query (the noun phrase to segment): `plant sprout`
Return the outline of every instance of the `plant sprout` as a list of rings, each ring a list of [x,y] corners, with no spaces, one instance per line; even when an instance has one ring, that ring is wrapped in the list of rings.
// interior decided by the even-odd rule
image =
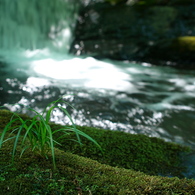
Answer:
[[[70,115],[66,109],[59,104],[63,102],[67,104],[73,108],[71,105],[64,101],[58,100],[52,102],[48,104],[42,113],[37,112],[36,110],[31,108],[26,108],[35,114],[35,116],[29,119],[24,120],[19,114],[13,112],[13,114],[9,122],[5,127],[2,132],[0,138],[0,149],[3,143],[11,139],[15,140],[13,145],[12,158],[13,163],[17,146],[19,142],[19,138],[21,138],[21,144],[22,150],[20,156],[21,157],[27,148],[31,148],[32,152],[38,154],[47,158],[47,153],[49,149],[51,152],[54,169],[56,168],[55,158],[54,145],[56,144],[61,145],[57,140],[64,138],[67,134],[71,133],[75,133],[76,137],[75,141],[82,145],[81,141],[80,136],[82,136],[93,142],[95,145],[101,149],[100,145],[92,138],[83,132],[77,129]],[[60,129],[54,130],[51,129],[50,123],[51,113],[56,109],[61,110],[69,119],[71,123],[71,127],[65,126],[61,126]],[[56,140],[54,140],[53,135],[59,132],[63,134]],[[5,140],[5,135],[10,132],[9,136]],[[19,125],[15,125],[15,124],[19,122]]]

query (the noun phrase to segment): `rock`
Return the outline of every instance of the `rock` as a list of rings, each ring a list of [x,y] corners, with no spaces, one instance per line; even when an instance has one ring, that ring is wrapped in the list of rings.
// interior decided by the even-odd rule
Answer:
[[[140,3],[133,6],[129,6],[124,4],[119,4],[114,6],[109,3],[94,3],[82,8],[80,11],[79,17],[74,34],[75,39],[71,46],[70,53],[77,55],[89,55],[98,58],[108,58],[116,60],[129,60],[146,61],[158,64],[170,64],[170,63],[164,63],[171,61],[172,64],[183,64],[180,62],[189,63],[192,67],[193,65],[194,58],[188,58],[186,62],[186,55],[181,55],[181,47],[186,50],[188,48],[186,47],[176,45],[176,40],[181,38],[182,36],[187,37],[195,35],[195,15],[193,10],[195,9],[195,3],[188,4],[183,6],[181,1],[178,1],[179,5],[140,5]],[[188,49],[185,53],[189,56],[194,55],[194,51]],[[185,45],[190,43],[191,39],[185,43]],[[162,51],[166,53],[166,55],[162,55]],[[179,47],[180,49],[175,49]]]
[[[150,49],[146,55],[145,54],[145,59],[147,59],[147,61],[153,62],[161,60],[162,61],[158,64],[165,65],[170,65],[182,68],[182,67],[187,68],[194,68],[195,66],[194,64],[195,60],[195,36],[182,36],[172,39],[165,39],[160,41],[152,47]]]

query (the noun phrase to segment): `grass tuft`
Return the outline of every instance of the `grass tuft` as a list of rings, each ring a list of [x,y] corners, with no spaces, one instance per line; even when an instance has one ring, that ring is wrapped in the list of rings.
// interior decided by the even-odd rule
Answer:
[[[61,145],[58,140],[63,139],[68,135],[73,133],[76,135],[76,139],[72,139],[70,140],[75,141],[81,145],[82,145],[80,136],[84,137],[95,144],[99,149],[101,149],[100,145],[92,138],[88,135],[77,128],[72,119],[70,115],[66,109],[59,104],[61,103],[65,103],[72,107],[66,102],[59,99],[52,102],[48,104],[48,105],[42,113],[37,112],[36,110],[29,107],[26,108],[34,113],[34,117],[26,119],[24,119],[18,114],[13,112],[9,122],[7,124],[3,130],[0,137],[0,149],[3,144],[11,139],[14,139],[12,154],[12,163],[14,162],[14,158],[16,153],[17,145],[21,144],[22,149],[20,154],[20,158],[26,150],[30,148],[32,152],[46,158],[49,151],[51,152],[53,165],[54,169],[56,168],[55,153],[54,149],[55,145]],[[57,109],[58,109],[64,113],[69,119],[71,123],[71,127],[64,126],[60,126],[60,128],[53,131],[51,127],[50,120],[52,112]],[[54,140],[54,134],[61,132],[61,136],[57,137],[56,136]],[[21,143],[19,143],[19,138],[23,138],[22,139]]]

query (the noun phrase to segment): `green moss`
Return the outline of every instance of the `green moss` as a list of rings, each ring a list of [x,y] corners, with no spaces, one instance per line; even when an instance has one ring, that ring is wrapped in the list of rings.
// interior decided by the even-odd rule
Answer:
[[[150,176],[143,173],[122,168],[112,167],[108,165],[101,164],[96,161],[56,149],[57,170],[53,171],[51,162],[52,157],[51,156],[47,159],[32,155],[30,152],[25,154],[22,158],[17,158],[14,167],[2,165],[2,161],[0,162],[1,168],[1,174],[4,178],[4,181],[0,182],[1,193],[6,195],[17,194],[84,194],[138,194],[136,195],[145,194],[191,194],[195,193],[195,184],[194,180],[181,179],[156,176]],[[8,149],[2,149],[0,155],[4,155],[4,160],[9,161]],[[8,145],[4,147],[7,148]]]
[[[64,151],[68,151],[73,153],[99,161],[101,163],[119,167],[123,168],[132,169],[137,171],[141,171],[148,174],[153,175],[168,175],[182,177],[182,172],[184,172],[185,168],[181,166],[181,156],[182,152],[187,152],[189,148],[178,145],[174,143],[168,143],[161,139],[155,138],[151,138],[144,135],[140,135],[130,134],[122,132],[99,129],[88,127],[77,127],[79,129],[93,138],[102,146],[103,153],[90,141],[86,139],[82,138],[82,142],[83,144],[82,148],[76,142],[69,141],[76,138],[74,134],[67,135],[63,140],[60,140],[61,146],[58,147]],[[2,129],[9,120],[11,116],[10,112],[4,111],[0,111],[0,118],[3,122],[1,124],[0,129]],[[54,131],[56,127],[59,128],[55,123],[52,127]],[[61,136],[59,132],[54,139]]]
[[[183,37],[179,37],[175,39],[173,43],[173,47],[178,49],[181,52],[195,52],[195,36],[181,36]]]
[[[83,139],[84,146],[81,148],[76,144],[67,140],[63,140],[61,149],[55,148],[57,169],[52,171],[52,157],[48,153],[48,159],[33,154],[28,149],[20,159],[19,155],[22,148],[18,147],[18,153],[15,158],[15,164],[11,166],[11,154],[13,139],[6,143],[0,151],[0,183],[1,193],[6,195],[17,194],[107,194],[119,194],[123,195],[130,194],[152,194],[195,194],[195,181],[193,180],[156,176],[151,176],[139,171],[147,172],[151,174],[156,173],[163,173],[162,170],[179,169],[179,155],[181,151],[185,151],[188,149],[173,143],[167,143],[160,139],[156,138],[152,138],[142,135],[133,135],[115,131],[109,131],[86,127],[80,127],[81,130],[89,134],[100,143],[104,151],[103,154],[91,143]],[[9,120],[11,114],[6,111],[0,111],[0,129],[2,129]],[[81,155],[90,157],[91,158],[81,157]],[[73,152],[80,155],[72,154]],[[52,128],[56,128],[55,124]],[[71,139],[71,136],[66,139]],[[97,160],[89,159],[92,158]]]

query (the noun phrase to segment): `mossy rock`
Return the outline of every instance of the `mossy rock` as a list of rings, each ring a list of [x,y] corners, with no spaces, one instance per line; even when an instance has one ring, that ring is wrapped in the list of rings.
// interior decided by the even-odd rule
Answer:
[[[82,147],[78,144],[69,140],[76,140],[76,135],[72,134],[66,135],[63,139],[59,141],[61,146],[55,145],[64,151],[67,151],[86,157],[96,160],[101,163],[119,167],[123,168],[132,169],[137,171],[141,171],[148,174],[153,175],[163,175],[183,177],[182,173],[186,170],[181,164],[181,157],[183,152],[185,153],[189,151],[189,148],[178,145],[179,144],[165,142],[163,139],[149,137],[141,134],[139,135],[126,133],[118,131],[113,131],[88,127],[82,127],[78,126],[78,129],[90,136],[94,139],[101,145],[103,152],[102,152],[90,141],[81,137],[83,145]],[[3,129],[6,124],[9,120],[12,114],[7,111],[0,111],[0,119],[2,122],[0,126],[0,129]],[[61,128],[59,125],[51,124],[53,130]],[[61,133],[55,134],[54,140],[62,135]],[[23,115],[23,118],[28,117]]]
[[[73,153],[96,160],[101,163],[106,164],[113,166],[121,167],[143,172],[152,175],[162,175],[175,176],[182,177],[182,171],[185,171],[185,168],[181,166],[181,157],[182,152],[188,152],[189,148],[178,145],[179,144],[165,142],[164,140],[157,138],[148,137],[144,135],[129,134],[124,132],[114,131],[99,129],[88,127],[77,127],[82,131],[89,135],[97,141],[101,146],[104,152],[102,155],[98,148],[94,147],[93,143],[85,139],[82,139],[83,145],[81,149],[78,144],[74,144],[66,140],[62,141],[62,144],[59,148],[65,151],[70,151]],[[66,138],[69,139],[74,139],[73,135]]]
[[[6,142],[4,146],[0,151],[1,160],[0,163],[0,181],[1,194],[11,195],[14,194],[43,194],[50,195],[81,194],[85,195],[92,194],[103,195],[101,194],[110,195],[138,195],[143,194],[147,195],[160,194],[164,195],[171,194],[184,194],[193,195],[195,192],[195,182],[194,180],[164,177],[158,176],[150,176],[143,173],[128,169],[113,167],[99,163],[96,161],[57,149],[55,149],[57,169],[53,171],[51,162],[52,158],[49,153],[47,159],[39,156],[34,155],[29,151],[24,154],[21,159],[17,154],[15,158],[15,162],[13,166],[8,166],[10,162],[10,143]],[[22,148],[18,148],[19,152]]]
[[[177,176],[172,178],[159,176],[151,176],[139,171],[135,171],[130,167],[126,169],[122,167],[134,164],[139,165],[137,168],[139,170],[141,166],[146,166],[143,170],[149,167],[156,170],[155,162],[161,166],[168,161],[167,168],[171,166],[179,168],[178,155],[181,151],[185,152],[186,148],[174,143],[167,143],[160,139],[156,138],[152,138],[142,135],[133,135],[116,131],[103,130],[87,127],[77,127],[87,133],[99,142],[104,152],[103,155],[92,143],[82,139],[84,146],[81,148],[73,142],[69,142],[68,139],[75,138],[71,135],[65,140],[61,141],[61,149],[55,148],[56,163],[57,168],[53,171],[52,157],[49,152],[47,158],[32,153],[29,147],[21,158],[19,153],[23,150],[19,143],[15,157],[14,164],[11,164],[11,157],[13,144],[13,140],[6,141],[0,151],[0,181],[1,194],[11,195],[14,194],[49,194],[47,195],[81,194],[85,195],[92,194],[102,195],[103,194],[122,195],[131,194],[129,195],[152,194],[187,194],[191,195],[195,194],[195,181],[188,179],[179,179]],[[0,110],[0,132],[9,121],[12,114],[8,111]],[[62,126],[51,124],[53,130]],[[28,119],[29,116],[21,115],[21,118]],[[89,158],[83,157],[81,155],[93,158],[98,160],[93,160]],[[80,155],[73,154],[73,152],[77,153]],[[169,166],[168,163],[174,163]],[[107,165],[112,163],[113,166]],[[163,157],[165,161],[162,163]]]

